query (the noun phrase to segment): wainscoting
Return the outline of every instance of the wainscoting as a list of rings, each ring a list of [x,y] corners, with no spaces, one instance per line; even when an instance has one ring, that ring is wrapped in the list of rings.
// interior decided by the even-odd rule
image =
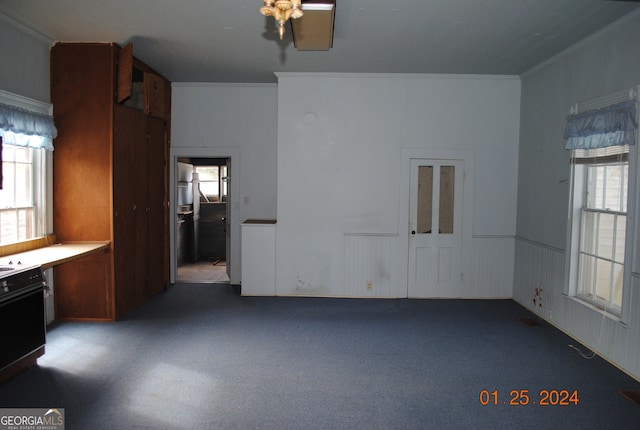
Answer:
[[[474,236],[472,242],[472,271],[469,281],[463,284],[462,298],[511,298],[513,293],[513,284],[515,251],[514,236]]]
[[[344,295],[351,297],[407,297],[407,250],[400,244],[404,243],[397,234],[344,234],[345,250],[345,278]],[[463,273],[463,284],[460,298],[512,298],[514,256],[514,236],[478,236],[473,238],[467,273]]]
[[[566,252],[523,239],[519,238],[516,241],[516,256],[513,297],[516,301],[589,347],[600,355],[636,378],[640,379],[640,295],[638,274],[632,275],[631,314],[629,324],[624,324],[616,317],[604,313],[563,293],[565,260]]]
[[[397,235],[366,235],[345,235],[345,295],[359,297],[394,297],[403,295],[402,289],[406,297],[406,285],[399,289],[398,284],[400,280],[400,260],[399,239]]]

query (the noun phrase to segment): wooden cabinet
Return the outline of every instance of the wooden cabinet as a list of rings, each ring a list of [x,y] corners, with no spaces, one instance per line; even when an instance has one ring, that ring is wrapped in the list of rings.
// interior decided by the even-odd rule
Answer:
[[[54,232],[60,241],[111,241],[111,252],[96,256],[90,268],[84,267],[85,261],[74,262],[54,270],[54,281],[57,319],[76,319],[114,320],[136,308],[152,295],[164,290],[168,282],[168,141],[170,122],[170,83],[135,58],[131,59],[131,69],[142,75],[142,104],[131,103],[131,96],[123,96],[119,88],[123,81],[119,68],[121,49],[118,45],[109,43],[57,43],[51,50],[51,92],[58,135],[54,143]],[[146,87],[156,87],[151,93]],[[147,106],[157,106],[151,112]],[[162,91],[162,96],[152,95]]]
[[[118,56],[117,79],[117,102],[126,104],[125,105],[143,110],[145,114],[158,118],[168,120],[170,116],[170,87],[164,78],[149,69],[145,64],[138,60],[133,55],[133,48],[132,43],[128,43],[124,48],[120,50]]]

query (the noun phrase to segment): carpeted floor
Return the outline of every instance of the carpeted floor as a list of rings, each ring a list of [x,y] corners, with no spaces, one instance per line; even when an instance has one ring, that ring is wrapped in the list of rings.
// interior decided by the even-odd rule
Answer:
[[[241,298],[232,286],[221,284],[178,284],[145,304],[122,321],[114,323],[65,322],[49,330],[47,352],[36,367],[0,386],[0,407],[65,407],[68,429],[532,429],[631,429],[640,426],[640,407],[620,394],[620,390],[640,390],[640,383],[597,357],[588,361],[567,345],[579,345],[511,300],[396,300],[300,298]],[[541,405],[543,391],[577,393],[567,405]],[[523,404],[528,395],[528,405],[509,405],[510,400]],[[524,323],[529,319],[540,325]]]

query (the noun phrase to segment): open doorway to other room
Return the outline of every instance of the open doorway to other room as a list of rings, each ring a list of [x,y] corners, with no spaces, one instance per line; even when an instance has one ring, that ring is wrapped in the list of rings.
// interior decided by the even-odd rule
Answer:
[[[179,157],[177,161],[176,194],[176,240],[175,253],[177,260],[177,281],[189,283],[230,283],[227,264],[228,254],[229,210],[228,206],[229,186],[228,176],[230,160],[226,158],[193,158]]]

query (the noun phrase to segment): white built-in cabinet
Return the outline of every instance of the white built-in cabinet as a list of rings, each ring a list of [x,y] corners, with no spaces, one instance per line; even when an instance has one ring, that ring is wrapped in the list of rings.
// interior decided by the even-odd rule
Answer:
[[[247,220],[241,226],[241,232],[242,250],[241,254],[242,268],[242,275],[241,294],[244,296],[273,296],[276,294],[275,277],[275,256],[276,220]]]

